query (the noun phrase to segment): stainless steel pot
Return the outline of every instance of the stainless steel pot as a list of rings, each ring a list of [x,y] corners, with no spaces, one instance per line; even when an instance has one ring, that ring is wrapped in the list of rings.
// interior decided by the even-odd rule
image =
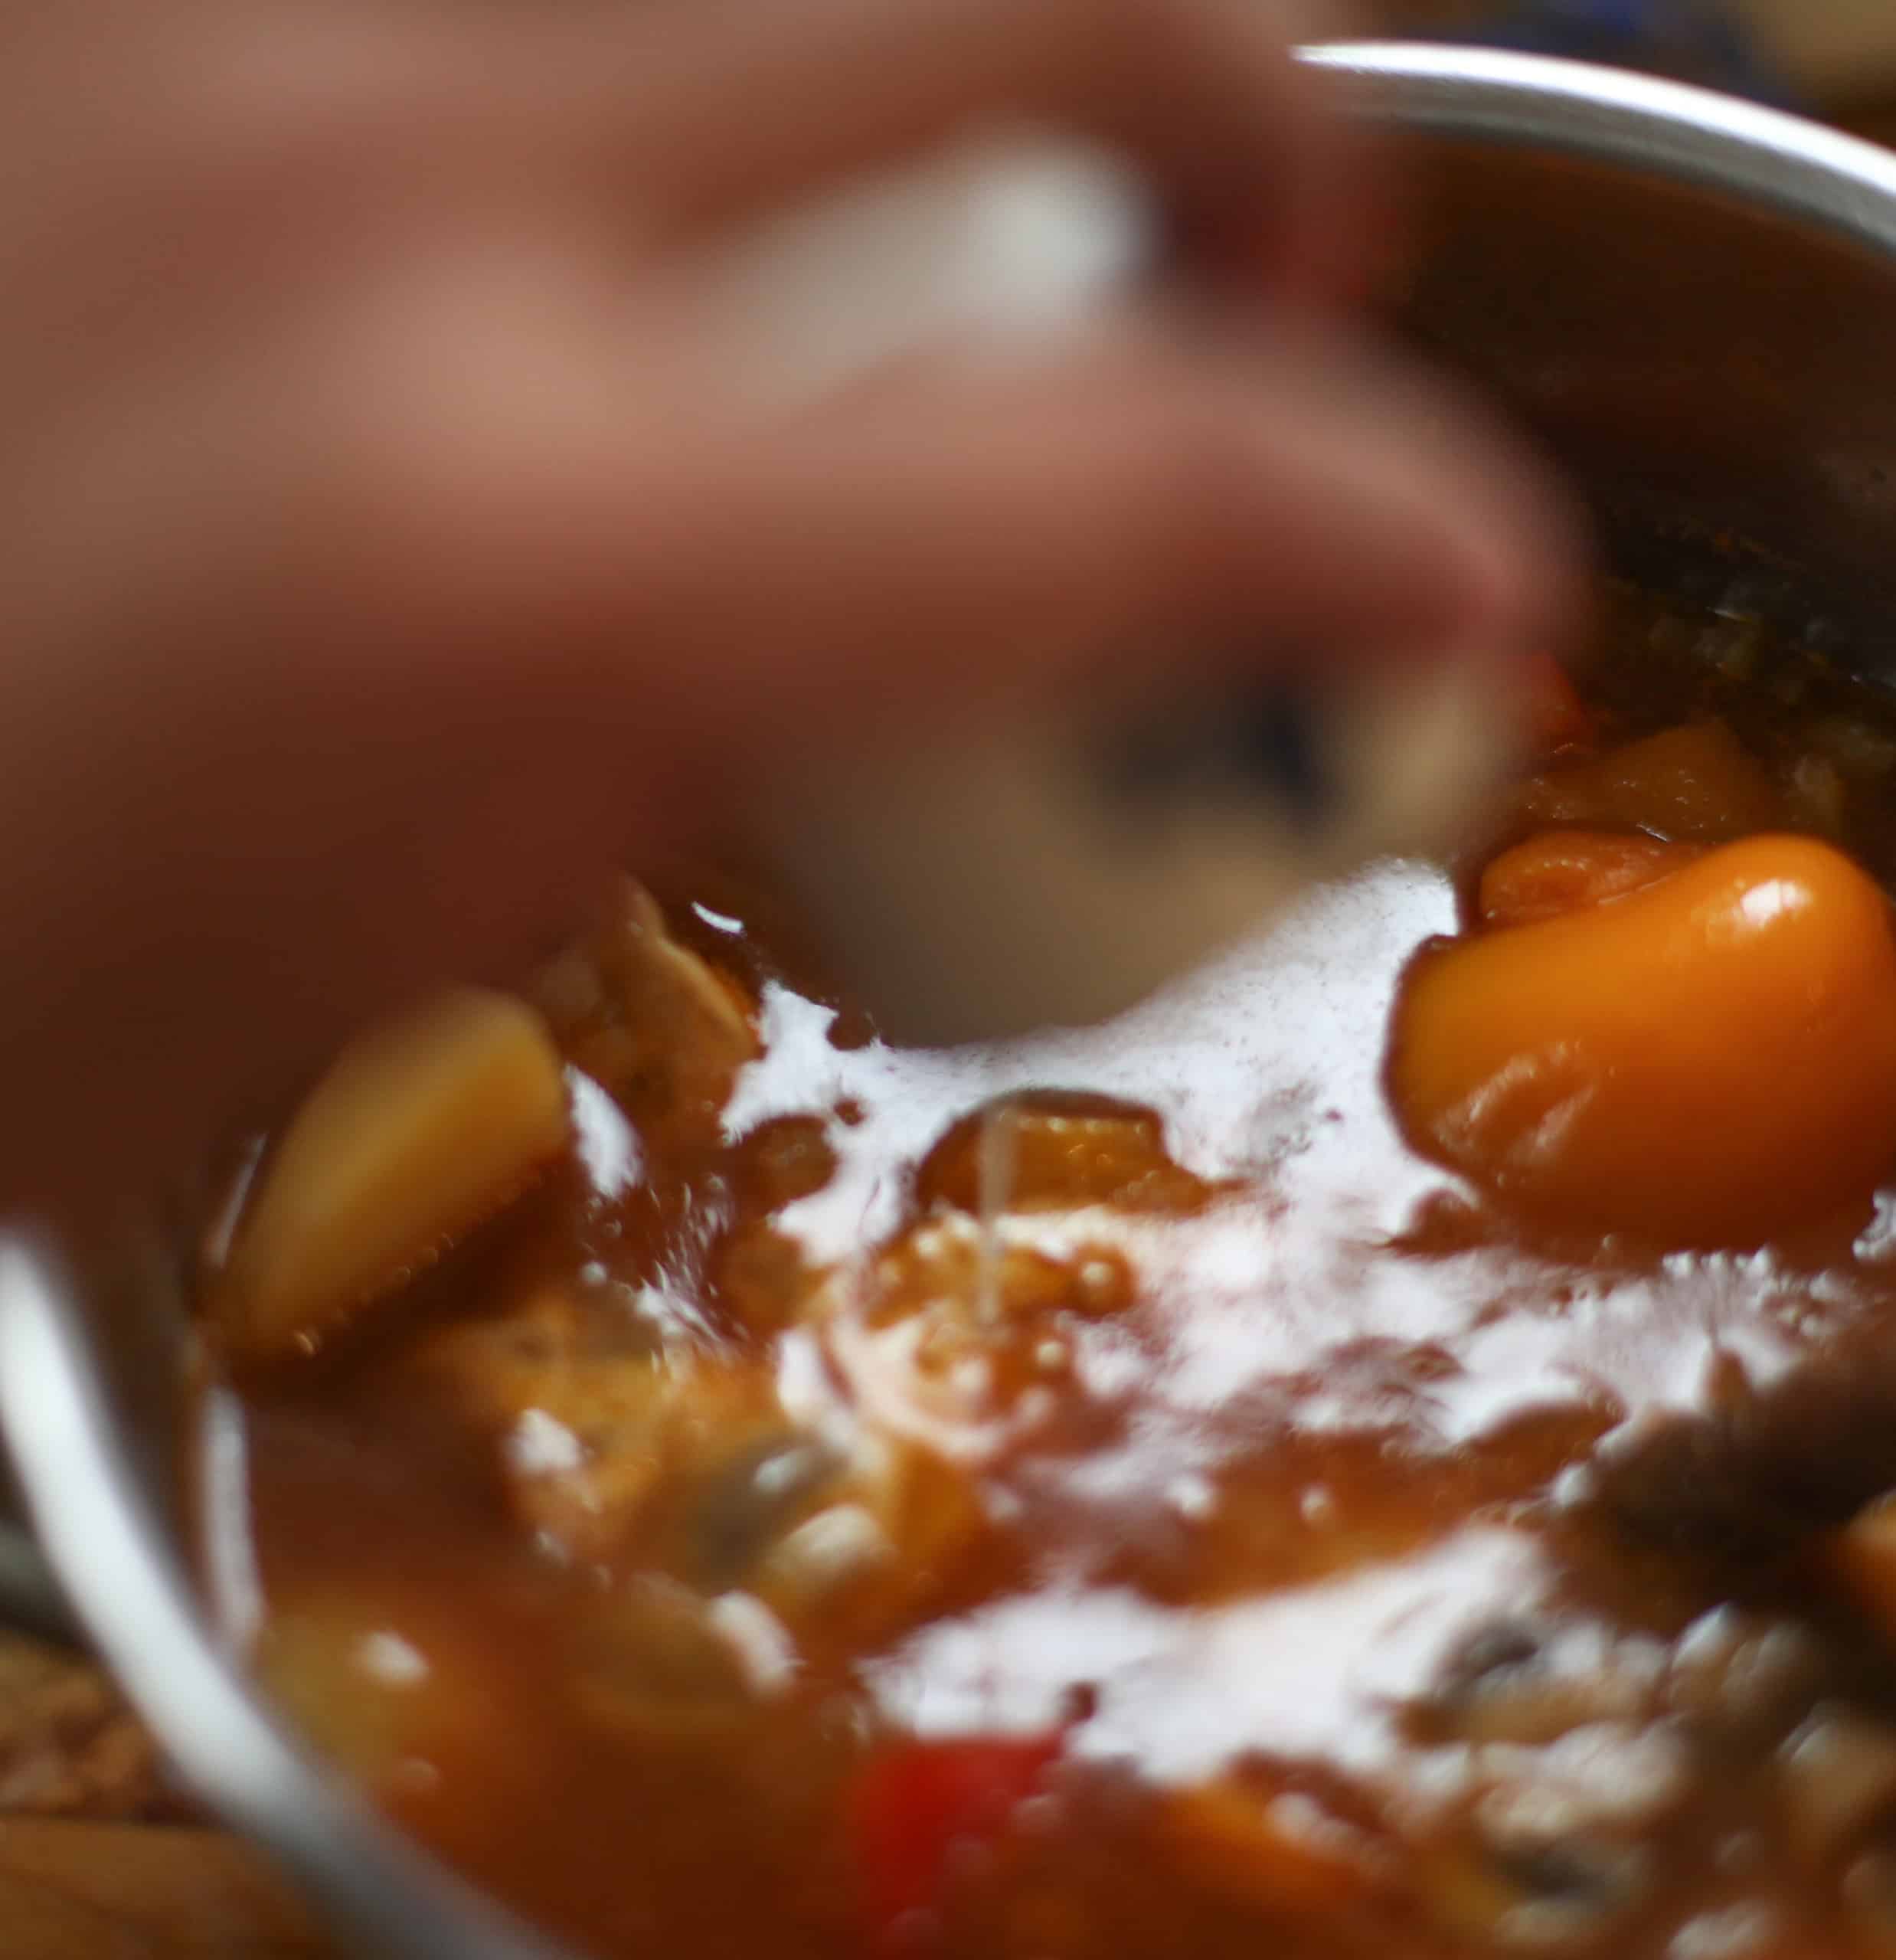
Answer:
[[[1694,539],[1737,532],[1756,545],[1744,572],[1764,601],[1803,608],[1803,625],[1871,670],[1896,674],[1896,159],[1813,126],[1701,92],[1569,64],[1465,51],[1362,44],[1310,53],[1362,116],[1410,139],[1425,245],[1404,304],[1406,329],[1512,407],[1594,494],[1609,533],[1630,548],[1690,561]],[[186,1580],[178,1409],[188,1352],[185,1318],[165,1258],[149,1252],[81,1275],[18,1235],[0,1243],[0,1409],[34,1523],[71,1602],[183,1775],[227,1818],[272,1849],[365,1949],[428,1960],[554,1960],[556,1950],[402,1841],[300,1749],[231,1665]],[[211,1492],[241,1480],[240,1432],[213,1428],[205,1473]]]

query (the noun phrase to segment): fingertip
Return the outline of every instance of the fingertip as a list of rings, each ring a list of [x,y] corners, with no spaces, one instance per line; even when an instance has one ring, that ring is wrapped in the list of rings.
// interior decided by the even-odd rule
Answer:
[[[1588,569],[1594,555],[1590,527],[1583,507],[1550,463],[1545,470],[1521,466],[1496,470],[1459,524],[1459,584],[1453,596],[1460,616],[1456,625],[1465,643],[1476,643],[1509,652],[1524,648],[1564,649],[1580,636],[1588,611]]]
[[[1351,38],[1362,29],[1355,10],[1325,0],[1296,0],[1296,4],[1272,9],[1273,29],[1282,37],[1285,77],[1280,90],[1283,174],[1270,222],[1253,244],[1265,254],[1266,283],[1273,304],[1303,311],[1357,305],[1384,284],[1388,270],[1402,260],[1403,208],[1380,133],[1342,100],[1332,77],[1305,56],[1313,47]]]

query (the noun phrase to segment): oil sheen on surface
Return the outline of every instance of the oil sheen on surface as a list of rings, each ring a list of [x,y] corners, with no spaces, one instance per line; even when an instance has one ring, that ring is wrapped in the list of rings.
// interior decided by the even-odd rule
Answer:
[[[1111,1027],[986,1052],[894,1052],[826,989],[767,900],[718,878],[654,904],[638,892],[533,993],[543,1024],[458,1009],[391,1076],[430,1118],[394,1127],[369,1172],[333,1157],[364,1122],[348,1081],[253,1173],[253,1197],[206,1253],[208,1582],[291,1714],[420,1838],[527,1914],[603,1955],[934,1954],[1034,1960],[1547,1954],[1693,1960],[1896,1954],[1896,1206],[1875,1193],[1896,1153],[1896,1009],[1885,904],[1812,837],[1841,845],[1880,881],[1896,865],[1896,735],[1843,685],[1739,617],[1683,614],[1620,593],[1577,702],[1551,669],[1540,769],[1460,865],[1388,862],[1314,897],[1283,927]],[[1663,895],[1716,885],[1760,932],[1796,914],[1793,968],[1692,969],[1727,941]],[[1510,1013],[1520,1071],[1590,1063],[1523,1125],[1485,1055]],[[384,1257],[408,1217],[460,1238],[427,1268],[366,1286],[333,1237]],[[564,1070],[570,1140],[548,1132],[547,1068]],[[318,1196],[271,1189],[293,1161]]]

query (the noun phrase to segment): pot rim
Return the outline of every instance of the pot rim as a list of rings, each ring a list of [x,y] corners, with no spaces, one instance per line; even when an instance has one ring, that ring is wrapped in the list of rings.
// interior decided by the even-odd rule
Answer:
[[[1579,61],[1496,50],[1394,41],[1327,43],[1299,50],[1300,61],[1336,78],[1348,106],[1375,125],[1401,133],[1456,138],[1590,159],[1722,192],[1776,213],[1814,222],[1888,254],[1896,252],[1896,153],[1799,116],[1698,87]]]
[[[40,1235],[18,1229],[0,1235],[0,1416],[32,1524],[64,1592],[173,1764],[223,1817],[266,1847],[349,1929],[379,1949],[417,1960],[575,1960],[569,1950],[528,1927],[384,1821],[336,1775],[318,1765],[270,1713],[208,1626],[115,1428],[70,1272]],[[1795,116],[1691,87],[1577,62],[1457,46],[1362,41],[1300,49],[1299,58],[1337,80],[1345,106],[1381,129],[1589,158],[1657,178],[1685,182],[1849,237],[1896,262],[1896,156]]]

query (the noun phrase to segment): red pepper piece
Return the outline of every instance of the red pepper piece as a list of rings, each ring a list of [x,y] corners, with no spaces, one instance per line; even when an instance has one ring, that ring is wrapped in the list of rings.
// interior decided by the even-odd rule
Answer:
[[[900,1921],[937,1903],[943,1886],[950,1852],[959,1842],[992,1841],[1004,1834],[1018,1805],[1033,1794],[1062,1744],[1057,1733],[1018,1738],[973,1738],[908,1742],[884,1751],[865,1765],[847,1801],[845,1824],[871,1932],[884,1944]]]

